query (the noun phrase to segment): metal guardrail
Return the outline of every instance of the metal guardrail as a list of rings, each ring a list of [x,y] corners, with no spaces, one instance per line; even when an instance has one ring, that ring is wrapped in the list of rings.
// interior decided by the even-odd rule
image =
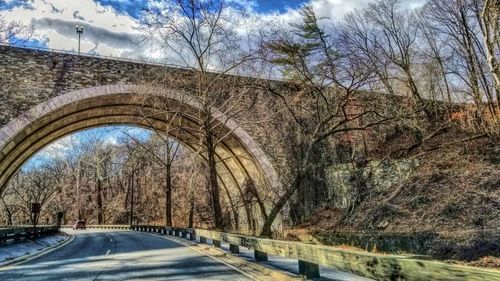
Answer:
[[[388,255],[349,250],[326,246],[288,241],[283,241],[201,229],[141,225],[131,227],[127,225],[87,225],[87,228],[108,229],[131,229],[137,231],[153,232],[165,235],[173,235],[192,240],[197,240],[201,243],[207,243],[208,238],[212,240],[212,245],[219,248],[222,242],[228,243],[230,251],[234,254],[238,254],[240,246],[254,250],[254,256],[256,261],[264,261],[268,259],[268,255],[273,255],[297,259],[300,274],[309,278],[320,277],[319,265],[333,268],[380,280],[482,280],[487,281],[500,280],[500,270],[467,266],[456,264],[451,264],[430,260],[423,256],[401,255]],[[58,228],[54,226],[41,226],[33,233],[33,227],[21,226],[16,226],[11,228],[0,229],[0,243],[5,243],[7,239],[18,239],[57,232]],[[61,227],[72,227],[72,225],[62,225]]]
[[[29,239],[43,236],[57,233],[60,229],[56,226],[38,226],[34,229],[33,226],[17,226],[3,227],[0,230],[0,246],[5,246],[8,240],[20,241],[22,239]]]
[[[130,229],[130,226],[128,225],[86,225],[86,228],[106,229]],[[71,228],[74,226],[72,225],[61,225],[61,228]]]
[[[199,229],[151,226],[133,226],[132,230],[153,232],[178,236],[195,241],[198,236],[200,243],[207,243],[207,239],[211,239],[213,246],[220,247],[222,241],[230,244],[230,252],[238,254],[240,245],[254,250],[256,261],[268,260],[268,255],[273,255],[297,259],[300,274],[310,278],[320,277],[319,265],[330,267],[343,271],[348,271],[363,276],[381,280],[482,280],[487,281],[500,280],[500,270],[452,264],[430,260],[423,256],[401,255],[387,255],[342,249],[333,247],[302,243],[298,242],[284,241]]]

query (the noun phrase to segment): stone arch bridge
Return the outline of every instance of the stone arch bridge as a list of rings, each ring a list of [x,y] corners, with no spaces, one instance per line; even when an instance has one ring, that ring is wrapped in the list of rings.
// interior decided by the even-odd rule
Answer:
[[[48,144],[64,136],[83,129],[106,125],[129,124],[160,130],[166,121],[159,118],[154,123],[145,123],[137,114],[135,110],[142,105],[135,102],[134,96],[145,92],[160,96],[173,104],[182,103],[186,110],[198,111],[200,105],[196,102],[183,100],[178,90],[147,86],[150,76],[166,66],[120,60],[70,54],[59,52],[33,50],[0,45],[0,192],[2,192],[11,177],[27,159]],[[240,120],[230,120],[220,113],[216,118],[232,133],[217,149],[219,180],[225,190],[226,200],[243,196],[244,186],[249,179],[253,181],[262,197],[270,190],[280,190],[280,184],[276,166],[280,157],[275,151],[279,151],[266,132],[273,128],[265,128]],[[265,100],[258,100],[256,105],[246,116],[259,115],[259,111],[266,110],[266,105],[269,101]],[[190,143],[188,134],[171,135],[185,145]],[[175,75],[184,75],[188,70],[174,69]],[[241,222],[245,225],[245,217],[241,216]]]

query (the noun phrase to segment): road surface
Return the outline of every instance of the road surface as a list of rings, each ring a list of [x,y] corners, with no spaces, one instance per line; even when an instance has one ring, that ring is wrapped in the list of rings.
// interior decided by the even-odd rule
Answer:
[[[167,239],[139,232],[123,231],[81,230],[70,232],[76,236],[73,241],[66,245],[51,252],[36,258],[0,271],[0,280],[131,280],[247,280],[252,280],[240,272],[212,258]]]

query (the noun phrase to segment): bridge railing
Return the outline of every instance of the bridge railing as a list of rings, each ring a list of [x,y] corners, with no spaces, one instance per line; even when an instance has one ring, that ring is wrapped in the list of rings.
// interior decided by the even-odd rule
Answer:
[[[207,243],[207,239],[211,239],[213,247],[220,247],[222,242],[228,243],[230,251],[238,255],[240,246],[254,250],[254,256],[256,261],[266,261],[269,255],[281,256],[298,260],[299,273],[309,278],[320,277],[320,265],[354,273],[363,276],[381,280],[500,280],[500,270],[474,267],[434,261],[425,256],[405,255],[387,255],[342,249],[334,247],[288,241],[284,241],[199,229],[151,226],[144,225],[131,227],[133,230],[140,231],[155,232],[160,234],[175,235],[191,240],[199,239],[199,243]]]
[[[29,239],[54,234],[58,232],[59,228],[56,226],[38,226],[34,229],[33,226],[2,226],[0,229],[0,246],[5,246],[8,240],[20,241],[22,239]]]

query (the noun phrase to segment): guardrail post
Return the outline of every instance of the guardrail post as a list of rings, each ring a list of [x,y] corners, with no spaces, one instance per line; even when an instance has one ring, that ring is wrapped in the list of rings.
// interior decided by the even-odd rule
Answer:
[[[16,231],[14,235],[14,241],[16,241],[16,242],[21,240],[21,233],[18,231]]]
[[[312,278],[319,278],[320,276],[320,274],[319,265],[314,263],[298,260],[299,270],[299,274],[304,276],[309,279]]]
[[[200,236],[200,243],[205,243],[206,245],[207,241],[206,237],[204,237]]]
[[[189,232],[189,240],[196,240],[196,237],[195,233],[191,232],[190,234]]]
[[[235,254],[239,254],[240,253],[239,248],[239,246],[234,244],[230,244],[230,245],[229,249],[231,253]]]
[[[254,257],[256,261],[268,261],[268,254],[264,252],[256,250],[254,250]]]
[[[219,240],[214,240],[213,238],[212,243],[214,247],[219,247],[220,249],[221,245],[221,241]]]

